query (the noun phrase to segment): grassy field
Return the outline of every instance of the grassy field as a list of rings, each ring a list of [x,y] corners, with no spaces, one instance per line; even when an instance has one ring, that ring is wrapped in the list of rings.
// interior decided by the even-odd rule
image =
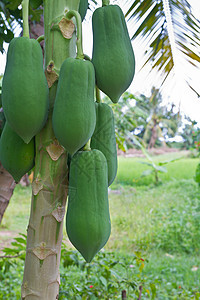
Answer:
[[[110,209],[112,228],[111,236],[105,248],[106,253],[114,252],[115,256],[120,255],[120,260],[126,259],[127,266],[133,266],[131,262],[133,257],[141,257],[140,272],[136,269],[137,263],[131,270],[127,280],[131,286],[132,276],[136,276],[134,280],[140,281],[143,288],[142,299],[157,299],[161,300],[168,299],[200,299],[200,200],[200,191],[193,178],[199,159],[189,158],[178,152],[154,157],[155,162],[164,161],[174,158],[181,158],[166,165],[167,173],[161,173],[159,185],[155,185],[153,176],[141,177],[142,172],[150,167],[139,162],[145,162],[145,158],[118,157],[119,166],[117,177],[109,192]],[[25,188],[17,186],[0,228],[4,244],[7,238],[3,233],[10,232],[15,236],[18,232],[25,233],[28,222],[28,216],[30,207],[31,187]],[[71,298],[66,296],[58,299],[120,299],[120,295],[107,297],[105,291],[104,296],[92,297]],[[80,268],[77,276],[77,269],[70,269],[72,279],[74,275],[81,282],[81,272]],[[134,292],[128,288],[128,299],[137,299]],[[68,240],[64,231],[64,241]],[[67,241],[67,249],[71,248]],[[63,283],[67,279],[62,277]]]

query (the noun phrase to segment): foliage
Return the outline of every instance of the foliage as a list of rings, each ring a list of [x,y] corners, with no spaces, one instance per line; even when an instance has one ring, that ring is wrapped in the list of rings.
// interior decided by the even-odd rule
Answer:
[[[164,82],[166,78],[174,69],[174,65],[177,61],[177,58],[182,56],[184,60],[194,65],[199,65],[200,57],[198,52],[200,24],[199,20],[195,17],[190,3],[186,0],[177,1],[171,0],[167,1],[157,0],[158,1],[152,0],[141,1],[135,0],[133,1],[127,0],[128,9],[126,15],[128,19],[133,22],[136,28],[132,34],[133,40],[137,37],[141,39],[146,45],[145,49],[149,49],[145,53],[146,59],[144,65],[151,62],[152,68],[159,71],[163,82]],[[192,88],[192,84],[189,84],[192,90],[196,92],[194,88]]]
[[[148,161],[143,161],[140,163],[145,164],[150,167],[150,169],[144,170],[141,175],[141,177],[147,176],[153,174],[154,178],[154,183],[156,186],[159,182],[159,173],[166,173],[167,171],[167,169],[163,166],[165,165],[169,164],[168,163],[176,161],[176,160],[181,158],[182,157],[177,158],[173,158],[166,161],[158,161],[157,163],[155,162],[154,161],[147,151],[137,139],[133,139],[134,143],[141,149],[147,160]]]
[[[132,157],[125,158],[127,157],[118,157],[118,171],[116,180],[114,181],[113,188],[118,184],[128,185],[136,187],[137,186],[152,186],[154,179],[153,174],[149,175],[150,176],[141,177],[142,172],[146,170],[146,164],[141,164],[141,161],[148,161],[144,158]],[[182,152],[180,153],[178,152],[174,154],[163,155],[157,156],[153,159],[155,163],[160,162],[171,160],[185,156],[181,159],[175,161],[167,166],[167,172],[160,173],[160,178],[163,184],[172,180],[178,180],[185,179],[187,180],[193,178],[197,164],[199,163],[199,159],[195,158],[186,158],[187,153]]]
[[[194,177],[195,180],[198,184],[200,187],[200,162],[197,166],[195,174],[195,179]]]
[[[103,99],[105,103],[107,103],[111,106],[114,113],[115,119],[115,129],[116,139],[119,149],[120,149],[125,152],[128,148],[132,147],[132,142],[127,135],[131,132],[135,132],[134,131],[137,127],[144,126],[146,118],[148,117],[148,115],[146,111],[134,105],[135,101],[135,96],[129,92],[125,92],[122,96],[118,102],[118,103],[114,104],[110,101],[108,97],[106,97]]]
[[[6,260],[8,258],[19,258],[24,261],[25,260],[26,246],[26,235],[21,233],[20,232],[20,237],[15,237],[13,242],[11,242],[12,247],[6,247],[1,250],[4,254],[1,258]]]
[[[200,128],[198,127],[197,126],[197,122],[189,117],[185,116],[185,121],[186,121],[181,133],[180,134],[180,135],[183,139],[183,147],[187,149],[196,149],[199,153],[200,151],[200,147],[199,143],[200,139]]]
[[[23,270],[23,265],[25,260],[26,248],[26,235],[22,234],[18,234],[21,236],[14,238],[13,242],[11,243],[11,247],[6,247],[1,250],[3,254],[0,258],[0,298],[5,299],[19,299],[21,295],[21,293],[20,284],[22,280]]]
[[[146,262],[145,259],[141,258],[141,253],[136,253],[132,255],[121,255],[114,252],[100,252],[95,258],[91,264],[85,263],[77,252],[73,251],[67,251],[65,247],[62,250],[61,273],[61,287],[59,299],[111,299],[121,299],[122,290],[127,290],[127,296],[136,299],[139,295],[139,286],[144,284],[144,294],[146,294],[147,287],[149,284],[145,285],[142,273]]]
[[[144,128],[143,137],[144,142],[151,148],[158,144],[158,145],[162,143],[165,147],[165,140],[170,137],[174,137],[178,129],[181,124],[181,119],[180,112],[174,112],[175,105],[172,103],[169,109],[167,106],[162,105],[162,98],[159,90],[154,87],[152,89],[150,98],[146,98],[142,104],[148,112],[148,117],[146,121],[147,123],[146,127]],[[160,140],[163,139],[163,141]],[[140,104],[141,106],[141,101]]]
[[[142,273],[145,265],[145,259],[141,258],[141,253],[137,252],[135,254],[127,256],[120,255],[113,252],[99,252],[91,264],[86,263],[77,251],[68,250],[64,244],[62,244],[61,255],[61,283],[59,299],[88,299],[88,297],[92,297],[92,299],[108,299],[108,297],[113,297],[113,299],[120,299],[121,291],[125,289],[128,291],[128,295],[134,298],[139,296],[139,286],[145,283]],[[12,297],[12,299],[18,299],[20,292],[19,284],[17,284],[17,280],[20,280],[22,275],[22,263],[18,260],[25,261],[26,245],[26,236],[20,233],[21,237],[14,238],[15,241],[11,243],[12,247],[7,247],[2,250],[4,254],[1,258],[0,269],[1,289],[0,296]],[[16,274],[15,270],[19,271],[19,275]],[[144,295],[147,289],[144,287]],[[1,286],[1,283],[5,284]],[[15,285],[13,288],[13,282]]]
[[[161,145],[159,138],[161,137],[165,140],[169,137],[174,137],[178,130],[181,124],[181,117],[179,112],[174,112],[175,105],[173,104],[169,107],[162,104],[162,98],[158,90],[152,87],[152,95],[149,97],[142,95],[137,96],[127,92],[124,93],[117,104],[113,104],[107,96],[103,100],[111,106],[113,110],[115,117],[115,130],[116,138],[119,149],[125,152],[129,148],[133,147],[133,143],[130,136],[138,137],[140,141],[142,140],[146,143],[144,144],[154,146],[156,142],[156,145]],[[152,139],[153,131],[156,131],[155,141],[152,144]],[[134,135],[130,135],[131,132]]]
[[[21,25],[21,12],[17,5],[16,7],[15,3],[18,1],[13,1],[1,0],[0,3],[0,25],[1,23],[0,30],[0,51],[2,54],[4,50],[3,46],[3,42],[9,43],[12,39],[14,37],[14,33],[13,33],[15,25],[16,22]]]

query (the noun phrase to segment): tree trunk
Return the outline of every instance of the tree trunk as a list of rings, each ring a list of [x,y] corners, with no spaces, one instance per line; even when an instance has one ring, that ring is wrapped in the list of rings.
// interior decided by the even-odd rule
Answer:
[[[10,173],[6,171],[3,167],[1,163],[0,164],[0,225],[6,209],[9,203],[9,201],[12,195],[16,184],[13,178],[10,174]]]
[[[150,149],[154,147],[157,139],[158,138],[157,133],[157,122],[154,118],[153,122],[154,124],[151,132],[151,136],[148,147]]]
[[[34,179],[32,185],[32,195],[31,212],[27,234],[27,244],[23,283],[22,286],[22,300],[53,300],[58,299],[59,287],[59,270],[61,246],[63,233],[63,220],[65,213],[65,208],[67,193],[68,178],[67,163],[67,155],[63,147],[60,146],[53,133],[51,120],[57,85],[57,81],[54,82],[56,73],[51,69],[59,70],[64,59],[70,56],[76,57],[76,36],[74,32],[71,39],[64,38],[60,31],[52,29],[52,25],[54,25],[67,10],[78,10],[79,4],[79,0],[44,0],[44,15],[45,37],[45,66],[47,70],[48,83],[52,85],[50,89],[50,102],[49,117],[46,125],[42,131],[36,136],[36,153]],[[64,25],[64,30],[68,32],[68,26],[67,21]]]

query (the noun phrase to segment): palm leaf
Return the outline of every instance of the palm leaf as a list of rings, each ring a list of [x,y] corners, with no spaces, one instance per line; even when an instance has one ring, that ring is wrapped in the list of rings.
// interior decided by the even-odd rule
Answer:
[[[200,67],[200,56],[199,52],[200,40],[200,23],[192,13],[191,4],[186,0],[168,0],[170,12],[171,22],[169,22],[169,19],[166,14],[166,5],[164,8],[164,0],[149,0],[141,1],[137,0],[133,1],[127,0],[126,3],[130,6],[126,14],[127,20],[134,22],[134,25],[131,37],[133,39],[137,38],[138,39],[144,41],[148,49],[145,53],[145,62],[142,67],[149,63],[151,63],[152,68],[156,70],[160,73],[163,84],[170,73],[174,72],[174,65],[176,62],[177,56],[182,55],[183,59],[194,66]],[[189,86],[198,94],[192,83],[190,82]],[[185,78],[187,83],[189,79]]]

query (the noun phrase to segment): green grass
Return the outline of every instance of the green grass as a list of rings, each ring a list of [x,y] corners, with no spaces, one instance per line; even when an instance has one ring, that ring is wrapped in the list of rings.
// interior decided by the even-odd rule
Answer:
[[[7,208],[2,221],[0,228],[1,231],[8,231],[6,230],[12,231],[16,234],[20,232],[25,234],[28,223],[30,211],[31,199],[31,186],[27,187],[23,187],[19,185],[18,184],[15,188],[13,195],[10,200],[10,202]]]
[[[151,187],[141,186],[136,189],[124,187],[119,188],[120,194],[110,194],[110,204],[112,225],[112,233],[111,238],[108,244],[109,248],[114,249],[120,249],[128,251],[134,251],[138,247],[143,250],[160,249],[167,251],[173,251],[198,252],[200,249],[200,231],[198,230],[200,222],[200,205],[199,198],[200,194],[197,185],[192,179],[188,180],[183,179],[164,183],[156,187]]]
[[[151,168],[141,162],[147,162],[146,158],[123,157],[119,157],[118,160],[119,164],[117,176],[112,188],[119,184],[135,186],[151,185],[154,180],[153,175],[150,175],[145,177],[141,177],[143,171]],[[199,159],[197,158],[186,158],[184,157],[173,162],[169,162],[165,167],[167,168],[167,173],[160,173],[159,176],[162,182],[172,181],[173,180],[186,179],[190,179],[194,177],[195,173],[196,166],[198,165]],[[161,161],[161,162],[176,158],[183,156],[179,153],[171,154],[155,157],[153,158],[155,163]]]
[[[116,259],[126,262],[126,268],[132,265],[131,260],[132,255],[140,255],[144,260],[144,268],[139,274],[137,265],[133,264],[134,268],[130,270],[130,278],[126,279],[129,285],[134,281],[141,282],[143,289],[142,299],[172,300],[177,299],[200,299],[200,277],[200,190],[193,179],[199,159],[185,157],[167,165],[168,172],[160,174],[160,185],[154,186],[152,176],[140,178],[141,173],[149,167],[138,162],[146,159],[119,157],[119,166],[117,178],[110,188],[109,198],[112,229],[111,236],[105,248],[106,252],[114,251]],[[25,233],[28,222],[28,217],[30,209],[31,188],[24,188],[17,186],[8,208],[1,227],[1,231],[6,230]],[[86,285],[96,284],[96,293],[101,291],[100,273],[109,261],[105,262],[105,257],[98,261],[98,265],[94,262],[91,268],[91,277],[86,276],[86,271],[78,267],[67,267],[62,264],[62,280],[61,291],[66,295],[66,283],[71,290],[74,283],[74,279],[70,281],[69,276],[77,279],[79,294],[84,295],[91,291]],[[153,157],[155,161],[164,161],[183,155],[179,153],[171,154]],[[129,294],[128,299],[137,299],[133,291],[128,288]],[[109,271],[110,276],[116,272],[121,272],[117,266],[117,270]],[[121,299],[114,294],[114,290],[111,299]],[[122,279],[120,288],[125,287]],[[108,290],[101,290],[107,296]],[[110,281],[115,280],[109,276]],[[73,254],[69,257],[72,261]],[[76,257],[74,264],[78,261]],[[60,299],[67,299],[66,296]],[[66,234],[64,229],[65,239]]]

